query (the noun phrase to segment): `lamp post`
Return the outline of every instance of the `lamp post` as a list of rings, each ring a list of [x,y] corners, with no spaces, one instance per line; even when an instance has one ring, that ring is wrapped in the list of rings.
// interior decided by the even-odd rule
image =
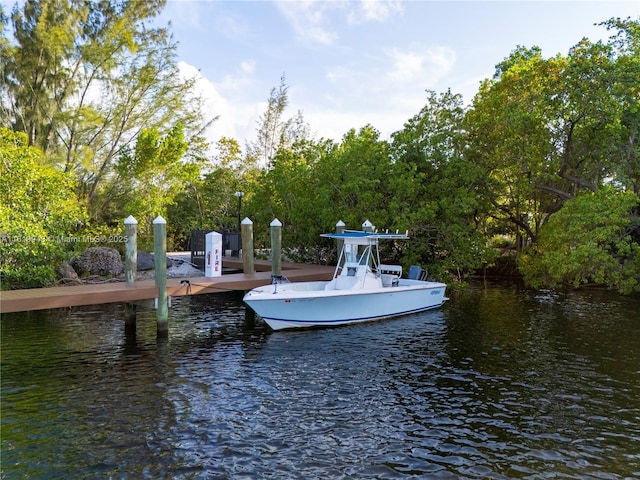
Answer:
[[[240,191],[236,191],[234,196],[238,197],[238,232],[242,231],[241,230],[241,215],[242,197],[244,196],[244,192]]]

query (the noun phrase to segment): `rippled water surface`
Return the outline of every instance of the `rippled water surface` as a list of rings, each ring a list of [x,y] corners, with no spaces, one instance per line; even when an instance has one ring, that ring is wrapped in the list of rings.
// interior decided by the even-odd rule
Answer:
[[[238,295],[222,294],[173,299],[168,340],[157,341],[154,312],[139,312],[137,336],[125,337],[120,304],[1,316],[2,478],[34,479],[175,478],[181,479],[324,478],[640,478],[640,300],[601,292],[563,294],[525,291],[512,286],[491,286],[454,293],[443,309],[387,321],[333,329],[271,333],[261,321],[245,319],[245,309]]]

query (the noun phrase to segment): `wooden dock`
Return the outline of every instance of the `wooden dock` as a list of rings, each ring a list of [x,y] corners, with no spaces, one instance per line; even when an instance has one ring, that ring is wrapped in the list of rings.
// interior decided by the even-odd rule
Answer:
[[[144,280],[130,283],[118,282],[72,286],[0,291],[0,313],[5,313],[121,302],[134,302],[158,298],[158,291],[154,280]],[[215,277],[167,278],[167,296],[179,296],[230,291],[246,291],[259,286],[271,283],[271,264],[267,261],[255,261],[256,273],[251,274],[237,273]],[[304,264],[282,263],[281,268],[282,274],[291,281],[317,281],[330,280],[336,267]],[[223,268],[242,269],[242,260],[223,258]]]

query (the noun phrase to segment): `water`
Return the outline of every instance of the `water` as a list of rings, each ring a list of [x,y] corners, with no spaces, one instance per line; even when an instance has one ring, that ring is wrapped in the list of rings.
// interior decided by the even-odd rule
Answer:
[[[246,317],[239,295],[222,294],[173,299],[168,341],[156,341],[154,312],[139,312],[137,336],[125,337],[121,305],[2,315],[2,418],[2,479],[87,479],[422,478],[640,478],[640,300],[601,292],[563,294],[531,292],[506,284],[455,293],[444,309],[377,323],[333,329],[271,333],[258,319],[253,325]]]

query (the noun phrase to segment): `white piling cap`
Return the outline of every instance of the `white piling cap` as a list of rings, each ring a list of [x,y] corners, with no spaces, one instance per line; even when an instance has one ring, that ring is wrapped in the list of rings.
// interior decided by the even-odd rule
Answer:
[[[137,225],[138,223],[136,219],[131,215],[124,220],[124,224],[127,225]]]
[[[341,220],[340,220],[336,223],[336,227],[344,227],[346,226],[344,222]]]
[[[362,225],[363,229],[366,228],[372,228],[373,226],[373,224],[367,219]]]
[[[153,224],[166,224],[166,220],[161,216],[160,215],[153,220]]]
[[[270,224],[271,227],[282,227],[282,224],[276,217]]]
[[[241,224],[244,225],[251,225],[254,223],[247,217],[246,217],[242,220]]]

